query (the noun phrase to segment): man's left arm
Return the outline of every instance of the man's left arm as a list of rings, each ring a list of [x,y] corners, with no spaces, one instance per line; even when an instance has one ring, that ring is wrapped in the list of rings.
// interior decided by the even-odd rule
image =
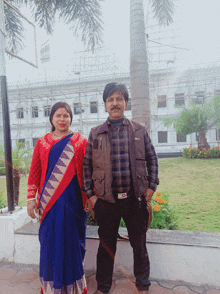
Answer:
[[[149,138],[147,131],[144,138],[145,144],[145,153],[147,165],[148,177],[147,175],[148,183],[148,188],[145,193],[145,195],[146,201],[150,201],[155,191],[156,191],[157,185],[159,185],[158,170],[158,161],[156,153],[154,147],[151,142],[150,137]]]

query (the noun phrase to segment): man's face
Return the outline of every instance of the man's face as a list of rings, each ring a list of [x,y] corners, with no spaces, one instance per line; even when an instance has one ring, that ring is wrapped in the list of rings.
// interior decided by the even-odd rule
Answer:
[[[109,114],[109,118],[115,120],[117,120],[123,117],[124,116],[124,112],[127,107],[128,103],[129,102],[125,101],[124,97],[121,92],[116,92],[114,93],[106,99],[105,106],[106,109]]]

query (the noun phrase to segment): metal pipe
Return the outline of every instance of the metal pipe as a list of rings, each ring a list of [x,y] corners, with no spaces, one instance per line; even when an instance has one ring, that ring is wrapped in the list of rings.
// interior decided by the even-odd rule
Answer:
[[[7,93],[6,76],[2,76],[0,77],[1,81],[1,89],[2,105],[3,121],[4,137],[5,157],[6,174],[7,190],[8,210],[8,211],[12,211],[15,210],[14,199],[13,173],[12,155],[11,146],[11,137],[10,126],[9,113],[8,104]]]
[[[4,26],[4,17],[3,10],[4,12],[3,5],[3,1],[1,1],[0,4],[0,76],[5,76],[6,74],[6,67],[5,50],[5,43]]]

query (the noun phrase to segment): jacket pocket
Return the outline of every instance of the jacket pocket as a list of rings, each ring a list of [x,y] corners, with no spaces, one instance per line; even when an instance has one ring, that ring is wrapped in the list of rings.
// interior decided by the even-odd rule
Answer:
[[[105,176],[104,171],[96,171],[94,172],[93,173],[92,178],[94,182],[95,192],[98,197],[100,197],[104,196],[104,190],[105,182],[104,184]]]
[[[98,169],[103,169],[105,160],[105,154],[103,150],[95,149],[94,148],[92,158],[93,162],[93,166]]]
[[[146,162],[144,158],[140,158],[136,159],[136,169],[137,181],[139,189],[140,196],[141,195],[143,195],[148,187],[147,170]]]

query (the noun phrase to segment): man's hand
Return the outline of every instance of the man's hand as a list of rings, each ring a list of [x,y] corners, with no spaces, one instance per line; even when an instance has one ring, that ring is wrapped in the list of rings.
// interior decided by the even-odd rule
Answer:
[[[99,198],[95,195],[93,196],[88,199],[87,199],[85,207],[85,211],[87,212],[89,211],[93,211],[94,209],[95,204],[98,199]]]
[[[145,193],[144,195],[146,200],[146,202],[150,202],[155,191],[149,188],[148,188]]]
[[[36,218],[35,212],[38,213],[36,200],[34,199],[32,200],[27,202],[27,212],[30,217],[34,219]]]

